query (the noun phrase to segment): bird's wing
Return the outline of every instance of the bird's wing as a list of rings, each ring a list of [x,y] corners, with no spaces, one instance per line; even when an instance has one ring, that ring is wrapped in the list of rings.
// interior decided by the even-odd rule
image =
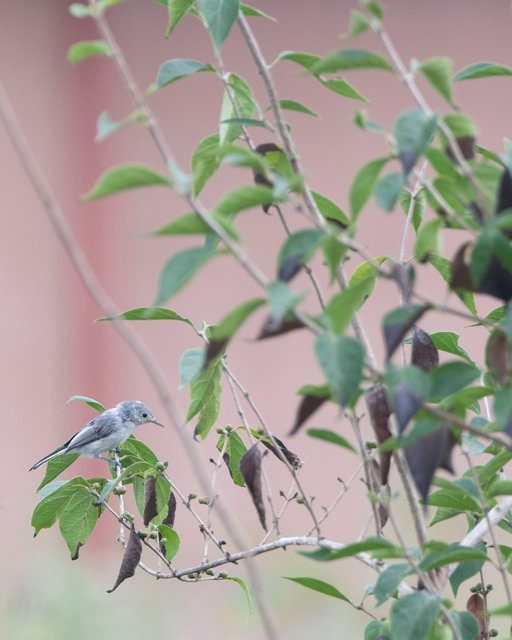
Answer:
[[[64,445],[69,453],[75,449],[86,445],[108,436],[118,427],[119,419],[116,415],[111,415],[110,410],[96,417],[81,429]]]

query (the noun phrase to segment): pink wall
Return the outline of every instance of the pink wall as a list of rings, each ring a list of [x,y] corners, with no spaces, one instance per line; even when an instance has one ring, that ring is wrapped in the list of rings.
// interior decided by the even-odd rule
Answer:
[[[44,532],[33,542],[29,522],[41,471],[28,475],[28,466],[93,416],[90,409],[77,404],[60,411],[67,398],[75,394],[89,395],[109,406],[129,397],[146,401],[159,417],[164,413],[144,372],[109,324],[93,324],[101,314],[75,274],[18,162],[4,130],[0,126],[0,166],[3,225],[0,242],[3,311],[1,318],[4,455],[0,502],[11,542],[1,548],[10,583],[29,580],[34,594],[45,590],[45,575],[30,570],[43,548],[61,558],[66,553],[57,531]],[[165,261],[179,247],[198,245],[194,239],[151,238],[143,236],[188,210],[176,194],[162,188],[140,190],[84,205],[78,197],[89,189],[101,172],[121,162],[143,163],[162,170],[162,161],[142,126],[132,126],[97,145],[94,140],[97,115],[104,109],[119,120],[132,109],[112,63],[101,57],[68,66],[65,52],[74,41],[99,37],[92,21],[71,18],[66,2],[31,0],[1,3],[0,75],[36,155],[94,269],[121,309],[150,305],[154,299],[158,274]],[[360,131],[351,122],[355,110],[365,106],[322,89],[285,61],[274,68],[280,97],[299,100],[321,115],[321,120],[290,112],[289,121],[311,187],[348,209],[348,191],[356,171],[371,158],[387,153],[382,137]],[[421,3],[392,0],[386,8],[388,30],[404,60],[442,55],[453,57],[455,71],[477,60],[512,64],[510,41],[511,16],[509,2],[435,1]],[[252,342],[264,317],[262,312],[249,322],[229,352],[229,364],[249,391],[275,434],[284,437],[293,422],[297,390],[303,382],[321,383],[322,378],[311,352],[311,337],[302,332],[260,344]],[[208,36],[198,21],[188,16],[169,40],[165,39],[166,11],[156,3],[138,0],[110,10],[109,19],[141,88],[154,81],[161,62],[180,57],[215,62]],[[286,49],[322,54],[341,46],[338,36],[346,30],[352,2],[262,1],[256,5],[280,19],[277,23],[256,19],[251,23],[268,61]],[[150,100],[179,162],[188,169],[191,155],[202,138],[216,131],[223,87],[213,74],[199,74],[164,89]],[[222,257],[168,304],[196,322],[214,323],[238,301],[262,294],[255,283],[230,259]],[[502,78],[460,83],[456,90],[456,103],[479,123],[481,145],[502,152],[502,137],[509,136],[512,79]],[[324,447],[301,434],[289,444],[307,463],[301,473],[305,487],[323,505],[337,494],[337,475],[346,480],[358,466],[355,458]],[[188,326],[161,322],[137,326],[165,367],[172,392],[186,410],[188,390],[178,391],[178,359],[185,348],[202,346]],[[370,116],[390,131],[397,113],[414,105],[407,92],[391,74],[367,71],[346,76],[371,101]],[[300,621],[292,603],[305,595],[293,585],[283,584],[275,600],[282,609],[282,637],[310,637],[311,629],[322,629],[326,639],[340,636],[334,625],[305,619],[321,611],[339,623],[349,616],[336,604],[308,600]],[[276,216],[250,211],[240,215],[239,227],[249,253],[270,277],[275,273],[276,255],[284,236]],[[398,254],[404,219],[399,211],[387,216],[371,202],[361,217],[360,240],[372,255]],[[198,485],[171,424],[165,433],[148,426],[138,434],[171,464],[171,473],[185,492],[194,490]],[[357,509],[364,491],[357,482],[326,534],[345,541],[358,535],[368,513]],[[263,108],[268,104],[237,28],[222,48],[226,68],[249,79]],[[177,603],[192,595],[200,608],[212,601],[214,609],[234,594],[222,589],[199,587],[197,593],[181,584],[155,584],[144,575],[139,582],[159,599],[169,589]],[[376,315],[399,303],[395,289],[379,284],[379,295],[362,314],[379,358],[383,351]],[[89,564],[121,558],[112,523],[106,522],[82,554]],[[223,168],[204,192],[203,203],[213,208],[225,190],[249,178],[238,169]],[[227,488],[251,540],[258,541],[260,534],[250,502],[244,493]],[[366,581],[358,565],[352,572],[360,574],[352,586],[344,566],[335,568],[332,581],[357,600]],[[311,425],[335,428],[352,440],[348,426],[330,406],[312,420]],[[465,322],[432,314],[424,324],[427,330],[462,329]],[[446,289],[437,277],[430,279],[418,268],[422,289],[442,302]],[[232,400],[227,394],[219,424],[237,424],[238,418]],[[243,614],[224,627],[212,613],[224,637],[237,637],[243,626]],[[184,544],[183,565],[198,559],[195,530]],[[268,471],[276,480],[273,493],[288,489],[289,480],[272,461]],[[310,526],[295,507],[287,534],[299,533]],[[187,638],[215,630],[199,617],[191,620]],[[346,45],[383,51],[372,33]],[[425,84],[421,85],[433,107],[445,113],[446,104]],[[86,461],[75,464],[82,473],[100,473],[102,462]],[[469,330],[464,333],[463,346],[481,349],[481,340]],[[199,450],[206,463],[213,452],[213,438]],[[446,232],[447,256],[454,250],[456,233]],[[287,220],[294,229],[307,224],[289,211]],[[112,571],[100,577],[98,591],[111,585]],[[177,530],[186,537],[187,516],[181,512]],[[272,558],[262,560],[271,590]],[[484,313],[495,305],[483,298],[478,307]],[[131,584],[119,598],[129,607]],[[306,279],[296,279],[296,290],[308,287]],[[254,622],[247,637],[261,637]],[[253,128],[257,143],[269,137]],[[73,577],[80,581],[81,566],[73,567]],[[312,294],[306,306],[316,310]],[[302,572],[315,570],[304,564]]]

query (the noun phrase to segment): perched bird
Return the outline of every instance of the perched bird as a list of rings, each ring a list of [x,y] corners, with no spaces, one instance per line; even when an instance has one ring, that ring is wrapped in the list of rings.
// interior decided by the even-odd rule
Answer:
[[[144,403],[137,401],[123,401],[114,408],[108,410],[94,418],[69,439],[66,443],[34,464],[29,470],[36,469],[46,462],[60,455],[76,453],[82,455],[112,462],[109,458],[102,457],[100,453],[109,451],[118,447],[127,440],[136,426],[148,423],[152,423],[164,427],[164,425],[154,418],[152,411]]]

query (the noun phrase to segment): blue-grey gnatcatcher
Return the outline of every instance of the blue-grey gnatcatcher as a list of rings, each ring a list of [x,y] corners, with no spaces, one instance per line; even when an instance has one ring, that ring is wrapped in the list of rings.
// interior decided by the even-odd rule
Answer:
[[[47,455],[33,465],[30,470],[36,469],[46,462],[60,455],[75,453],[112,462],[109,458],[104,458],[99,454],[116,448],[126,441],[136,426],[148,423],[152,423],[163,427],[164,425],[154,418],[152,411],[140,401],[123,401],[114,408],[108,410],[93,419],[83,427],[64,444],[53,452]]]

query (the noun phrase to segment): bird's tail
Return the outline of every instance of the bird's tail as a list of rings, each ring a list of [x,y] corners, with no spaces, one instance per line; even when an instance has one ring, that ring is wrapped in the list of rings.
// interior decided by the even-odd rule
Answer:
[[[34,470],[36,469],[43,464],[56,457],[62,455],[66,453],[66,447],[62,447],[44,457],[33,465],[29,470]]]

